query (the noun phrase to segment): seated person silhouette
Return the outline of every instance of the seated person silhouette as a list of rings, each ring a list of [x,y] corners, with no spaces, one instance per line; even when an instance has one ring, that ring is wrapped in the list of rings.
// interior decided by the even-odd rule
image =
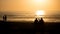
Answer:
[[[37,17],[34,22],[34,32],[38,31],[37,30],[37,26],[38,22]]]
[[[37,17],[34,22],[34,24],[37,24],[38,22]]]
[[[38,23],[41,25],[45,23],[44,22],[43,18],[41,18]]]
[[[5,14],[3,17],[3,21],[7,21],[7,16]]]
[[[43,32],[44,30],[44,22],[43,18],[41,18],[38,23],[39,23],[38,27],[39,25],[39,31]]]

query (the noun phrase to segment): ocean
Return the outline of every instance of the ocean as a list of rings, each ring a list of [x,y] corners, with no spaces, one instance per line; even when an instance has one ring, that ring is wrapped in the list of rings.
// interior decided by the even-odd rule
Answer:
[[[35,19],[35,17],[7,17],[7,21],[34,21]],[[60,22],[60,18],[58,17],[55,18],[51,17],[52,18],[48,17],[44,18],[43,16],[43,20],[46,22]],[[0,16],[0,20],[3,20],[2,16],[1,18]]]

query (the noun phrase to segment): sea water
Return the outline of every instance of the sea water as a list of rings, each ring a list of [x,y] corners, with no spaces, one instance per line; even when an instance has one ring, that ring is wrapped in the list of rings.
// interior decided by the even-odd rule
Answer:
[[[15,17],[15,18],[10,17],[12,18],[8,17],[7,20],[8,21],[34,21],[35,19],[36,18],[32,18],[28,17],[30,18],[24,17],[26,18],[23,17],[22,19],[21,17],[19,18]],[[44,18],[42,19],[46,22],[60,22],[60,18]],[[3,20],[2,16],[1,18],[0,16],[0,20]]]

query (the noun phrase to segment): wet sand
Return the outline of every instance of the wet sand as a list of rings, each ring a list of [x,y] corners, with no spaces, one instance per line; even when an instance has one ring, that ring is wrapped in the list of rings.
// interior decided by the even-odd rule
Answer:
[[[2,33],[15,34],[41,34],[41,32],[40,30],[39,32],[37,27],[41,25],[38,25],[36,28],[37,31],[35,31],[35,26],[33,22],[23,22],[25,21],[21,22],[8,22],[10,21],[6,22],[0,21],[0,32]],[[44,22],[43,29],[43,33],[46,34],[52,34],[53,31],[53,34],[57,34],[57,31],[59,34],[60,30],[60,22],[55,22],[57,23],[53,22],[49,23],[50,22],[46,22],[45,24]],[[38,27],[41,28],[43,27]]]

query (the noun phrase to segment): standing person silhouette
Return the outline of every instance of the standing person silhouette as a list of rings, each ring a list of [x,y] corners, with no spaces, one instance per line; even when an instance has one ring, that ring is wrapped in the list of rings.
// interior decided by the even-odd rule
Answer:
[[[3,21],[7,21],[7,16],[5,14],[3,17]]]
[[[7,22],[7,15],[3,15],[3,21],[4,27],[3,25],[4,29],[4,30],[8,30],[9,28],[9,26]]]

